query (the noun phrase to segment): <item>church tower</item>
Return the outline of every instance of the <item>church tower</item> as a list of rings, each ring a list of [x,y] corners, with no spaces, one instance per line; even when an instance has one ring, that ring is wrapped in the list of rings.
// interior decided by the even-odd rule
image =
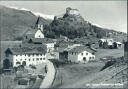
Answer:
[[[40,19],[40,16],[39,16],[36,22],[34,29],[38,29],[37,30],[35,34],[35,38],[44,38],[43,29],[43,25],[39,23]]]

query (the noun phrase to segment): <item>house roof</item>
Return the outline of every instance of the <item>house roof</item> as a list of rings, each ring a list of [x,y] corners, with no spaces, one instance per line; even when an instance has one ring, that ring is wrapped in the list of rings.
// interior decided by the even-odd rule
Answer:
[[[84,51],[89,51],[87,52],[93,53],[94,51],[87,47],[83,46],[77,46],[72,49],[67,52],[75,52],[80,53]]]
[[[41,45],[27,44],[23,44],[17,47],[13,47],[15,46],[12,47],[9,47],[8,50],[10,50],[12,54],[30,54],[34,53],[39,54],[46,53],[46,46]]]
[[[120,42],[115,42],[118,44],[123,44]]]
[[[54,41],[52,39],[48,38],[34,38],[31,40],[35,43],[43,43],[41,44],[46,43],[54,43]]]

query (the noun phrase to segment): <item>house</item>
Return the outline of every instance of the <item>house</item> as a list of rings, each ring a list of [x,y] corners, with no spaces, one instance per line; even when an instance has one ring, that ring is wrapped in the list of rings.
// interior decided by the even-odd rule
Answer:
[[[114,48],[122,48],[122,43],[120,42],[114,42],[113,44]]]
[[[68,61],[79,63],[80,62],[81,63],[85,63],[89,61],[95,60],[95,58],[94,51],[88,48],[89,47],[82,46],[78,46],[68,51]]]
[[[29,66],[30,65],[36,65],[46,62],[46,52],[47,54],[46,49],[46,47],[38,44],[39,45],[27,44],[21,44],[23,45],[13,47],[9,47],[5,52],[6,58],[5,60],[9,60],[9,63],[12,64],[12,67],[15,67],[22,64],[23,65]]]
[[[100,39],[99,42],[99,47],[107,49],[105,48],[112,48],[110,49],[117,48],[121,48],[122,47],[122,43],[120,42],[115,41],[112,39],[107,38],[105,39]]]

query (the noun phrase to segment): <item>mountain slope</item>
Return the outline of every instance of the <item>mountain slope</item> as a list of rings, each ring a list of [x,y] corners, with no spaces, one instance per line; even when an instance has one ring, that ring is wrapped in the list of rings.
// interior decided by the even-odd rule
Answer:
[[[5,7],[4,6],[0,6],[0,14],[1,12],[0,17],[0,22],[1,36],[1,40],[13,40],[17,39],[22,36],[23,33],[27,31],[25,30],[31,29],[32,25],[33,27],[37,19],[37,15],[36,17],[31,11],[19,10],[14,9]],[[40,23],[45,24],[43,25],[48,24],[51,22],[48,20],[44,20],[46,19],[41,18]]]

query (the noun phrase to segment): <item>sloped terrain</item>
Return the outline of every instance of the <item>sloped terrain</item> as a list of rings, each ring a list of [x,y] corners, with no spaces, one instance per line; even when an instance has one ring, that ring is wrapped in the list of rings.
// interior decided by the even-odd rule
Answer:
[[[31,29],[31,27],[35,26],[35,24],[37,20],[37,16],[36,16],[30,11],[18,10],[10,8],[4,7],[5,6],[0,6],[0,24],[1,36],[1,40],[20,40],[20,38],[24,33],[25,32],[29,29]],[[42,18],[41,17],[40,23],[44,24],[48,24],[51,22],[47,20],[46,20]]]
[[[66,65],[61,67],[57,69],[57,73],[55,78],[56,78],[54,82],[52,87],[56,88],[60,87],[58,88],[88,88],[86,87],[93,88],[109,88],[107,87],[112,88],[121,88],[125,86],[123,85],[127,83],[127,65],[123,59],[122,58],[118,58],[114,60],[116,60],[116,62],[113,62],[115,63],[111,65],[102,70],[101,69],[105,66],[104,62],[92,62],[85,64],[80,64]],[[96,86],[92,86],[95,84],[100,84]],[[111,84],[109,85],[104,85],[106,84]],[[113,84],[118,84],[116,85]],[[120,82],[120,86],[119,84]]]

